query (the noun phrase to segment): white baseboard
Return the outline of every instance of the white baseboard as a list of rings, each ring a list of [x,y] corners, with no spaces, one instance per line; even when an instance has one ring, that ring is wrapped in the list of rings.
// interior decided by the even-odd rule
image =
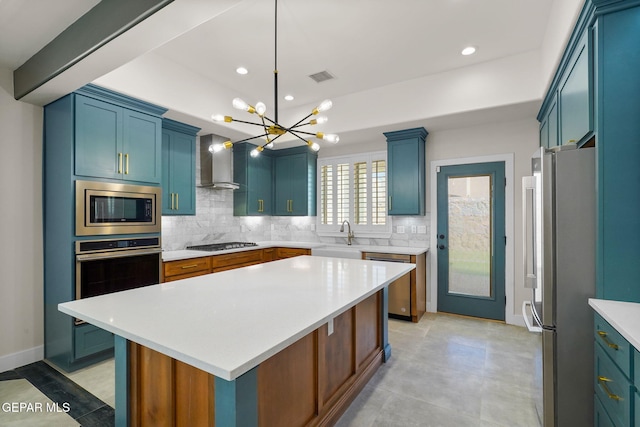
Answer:
[[[44,359],[44,345],[33,347],[33,348],[10,354],[0,356],[0,372],[4,372],[10,370],[32,363],[39,361]]]

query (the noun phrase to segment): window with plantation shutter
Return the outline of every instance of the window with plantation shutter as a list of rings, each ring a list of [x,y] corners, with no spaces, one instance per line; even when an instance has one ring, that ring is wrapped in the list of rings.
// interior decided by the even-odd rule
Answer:
[[[391,232],[390,219],[387,215],[386,152],[376,152],[350,156],[318,159],[319,176],[318,191],[318,204],[321,208],[318,218],[318,233],[338,236],[340,225],[347,219],[356,235],[371,237],[385,236]]]

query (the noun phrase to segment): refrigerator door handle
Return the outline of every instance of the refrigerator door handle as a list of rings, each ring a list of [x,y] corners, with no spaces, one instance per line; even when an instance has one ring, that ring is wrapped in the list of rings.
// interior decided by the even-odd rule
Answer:
[[[533,310],[531,301],[523,301],[522,308],[522,313],[524,321],[529,332],[541,333],[542,331],[542,327],[538,326],[533,326],[532,322],[529,319],[526,308],[527,306],[530,307],[531,311]]]
[[[537,259],[536,261],[535,234],[535,211],[536,189],[536,178],[533,176],[524,176],[522,179],[522,227],[523,233],[522,237],[523,245],[523,261],[524,287],[532,289],[536,288],[537,280],[536,271]]]

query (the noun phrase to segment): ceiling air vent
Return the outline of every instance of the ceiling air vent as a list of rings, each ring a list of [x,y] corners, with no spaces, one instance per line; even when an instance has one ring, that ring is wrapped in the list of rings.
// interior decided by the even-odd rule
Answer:
[[[335,78],[332,74],[325,70],[311,75],[309,77],[315,81],[316,83],[320,83],[325,81],[330,80]]]

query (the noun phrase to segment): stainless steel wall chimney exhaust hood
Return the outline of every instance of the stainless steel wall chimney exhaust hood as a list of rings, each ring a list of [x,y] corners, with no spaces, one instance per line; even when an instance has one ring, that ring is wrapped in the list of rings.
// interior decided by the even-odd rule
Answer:
[[[200,136],[200,180],[199,187],[207,187],[217,189],[229,189],[234,190],[239,188],[238,184],[233,182],[232,157],[232,149],[226,149],[213,154],[209,150],[209,146],[215,143],[227,141],[227,139],[217,135],[209,134]]]

